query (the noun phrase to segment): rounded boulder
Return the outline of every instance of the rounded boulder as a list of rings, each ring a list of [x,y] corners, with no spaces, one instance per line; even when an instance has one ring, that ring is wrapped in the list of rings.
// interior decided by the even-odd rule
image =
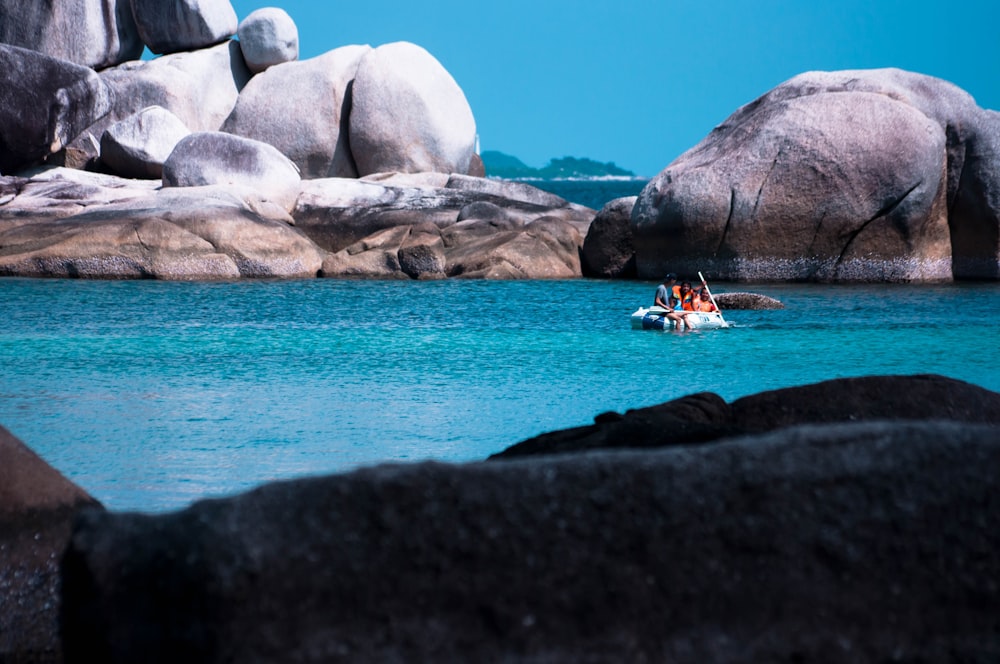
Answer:
[[[260,192],[262,196],[288,211],[293,210],[301,185],[301,181],[296,166],[275,148],[265,143],[220,132],[196,132],[181,140],[163,164],[163,187],[187,187],[213,185],[238,185],[250,187]]]
[[[303,178],[356,177],[357,172],[348,141],[352,83],[361,58],[371,50],[369,46],[352,45],[339,48],[314,58],[276,65],[253,77],[241,92],[229,116],[223,124],[221,130],[240,136],[265,142],[276,147],[297,165]]]
[[[299,39],[297,26],[287,12],[279,8],[271,7],[255,10],[241,21],[237,29],[237,36],[247,65],[252,72],[257,73],[262,72],[272,66],[282,63],[297,60],[299,56]]]
[[[158,179],[162,177],[163,163],[181,140],[191,133],[184,123],[171,112],[159,106],[150,106],[109,127],[101,137],[101,160],[122,177]]]
[[[397,42],[378,47],[363,57],[359,65],[353,87],[353,104],[350,117],[350,145],[360,175],[382,172],[423,172],[468,173],[475,152],[476,126],[472,111],[463,92],[454,79],[436,59],[423,48],[409,42]]]

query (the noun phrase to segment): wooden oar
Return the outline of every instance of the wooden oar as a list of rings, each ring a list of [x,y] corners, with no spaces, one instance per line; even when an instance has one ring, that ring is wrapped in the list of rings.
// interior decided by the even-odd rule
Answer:
[[[724,328],[729,326],[722,315],[721,308],[719,308],[709,288],[705,279],[699,270],[698,275],[705,290],[709,295],[711,302],[718,312],[722,321]]]

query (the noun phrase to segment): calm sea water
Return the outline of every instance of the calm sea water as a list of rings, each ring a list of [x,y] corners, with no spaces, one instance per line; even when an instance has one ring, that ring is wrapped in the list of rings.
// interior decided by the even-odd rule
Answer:
[[[617,198],[638,195],[649,180],[645,179],[610,179],[606,180],[557,180],[527,181],[531,185],[555,194],[569,201],[599,210],[608,202]]]
[[[731,400],[755,392],[838,377],[871,374],[940,373],[1000,391],[1000,285],[924,286],[717,286],[717,290],[752,290],[780,298],[788,307],[778,311],[731,311],[732,329],[678,334],[630,330],[629,313],[651,300],[655,284],[590,281],[530,282],[441,281],[427,282],[309,280],[288,282],[188,283],[2,279],[0,287],[0,423],[111,509],[157,511],[181,507],[198,498],[237,492],[269,480],[340,471],[384,461],[481,459],[518,441],[549,430],[588,424],[601,412],[648,406],[706,389]]]

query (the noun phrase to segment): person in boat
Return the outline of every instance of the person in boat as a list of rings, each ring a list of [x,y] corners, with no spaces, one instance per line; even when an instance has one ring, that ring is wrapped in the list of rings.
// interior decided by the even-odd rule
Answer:
[[[654,305],[666,309],[672,309],[668,302],[668,298],[674,291],[677,276],[672,273],[668,273],[663,279],[660,285],[657,287],[654,299]]]
[[[702,289],[694,303],[695,311],[704,312],[716,312],[719,310],[711,300],[710,296],[707,290]]]
[[[679,299],[682,311],[694,311],[695,294],[693,290],[690,282],[684,281],[677,289],[674,296]]]
[[[679,331],[683,328],[690,330],[692,329],[691,325],[687,318],[691,312],[684,310],[682,301],[672,294],[668,298],[668,302],[670,306],[670,312],[666,314],[666,318],[675,323],[675,329]]]

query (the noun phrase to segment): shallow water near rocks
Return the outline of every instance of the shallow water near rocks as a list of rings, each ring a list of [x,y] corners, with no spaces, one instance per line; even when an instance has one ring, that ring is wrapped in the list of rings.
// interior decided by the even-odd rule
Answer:
[[[652,405],[698,391],[714,391],[729,400],[757,392],[841,377],[880,374],[939,373],[1000,392],[1000,285],[854,286],[716,284],[715,291],[754,291],[780,299],[787,307],[778,311],[726,311],[732,329],[686,333],[632,331],[628,315],[653,299],[654,283],[593,281],[521,282],[453,281],[427,282],[307,280],[286,282],[188,283],[3,279],[0,286],[0,423],[112,510],[162,511],[182,507],[199,498],[236,493],[270,480],[342,471],[386,461],[475,461],[544,431],[590,424],[596,414]]]

